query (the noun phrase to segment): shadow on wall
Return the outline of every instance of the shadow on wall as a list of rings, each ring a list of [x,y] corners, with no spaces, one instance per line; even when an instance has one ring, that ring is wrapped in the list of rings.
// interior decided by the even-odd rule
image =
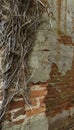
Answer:
[[[57,65],[54,63],[53,62],[51,69],[49,84],[47,88],[48,92],[47,96],[45,98],[46,112],[46,116],[48,119],[49,126],[48,130],[68,130],[68,129],[73,127],[73,129],[70,130],[73,130],[74,129],[73,123],[74,125],[74,119],[72,119],[70,114],[69,112],[66,116],[65,110],[68,111],[69,111],[70,107],[72,107],[74,104],[74,80],[70,77],[73,76],[74,76],[73,69],[74,71],[74,65],[72,69],[72,70],[67,72],[65,75],[66,76],[62,76],[58,69]],[[61,113],[61,117],[60,115]]]

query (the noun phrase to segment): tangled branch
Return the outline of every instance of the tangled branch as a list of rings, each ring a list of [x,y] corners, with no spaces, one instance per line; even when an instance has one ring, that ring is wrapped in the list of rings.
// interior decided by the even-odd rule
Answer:
[[[3,92],[3,100],[2,105],[0,111],[0,121],[1,123],[3,119],[8,105],[11,101],[15,95],[16,95],[21,91],[23,97],[26,103],[29,104],[29,100],[28,97],[29,93],[28,82],[29,82],[31,77],[29,78],[28,76],[29,74],[27,62],[28,55],[31,50],[32,49],[35,35],[35,32],[38,27],[40,23],[40,19],[41,11],[39,11],[41,5],[42,6],[46,9],[47,13],[49,14],[47,6],[40,0],[1,0],[0,3],[1,7],[0,14],[0,29],[1,27],[0,37],[1,41],[0,42],[0,48],[3,48],[4,50],[3,69],[3,81],[4,85]],[[10,89],[14,86],[15,90],[11,95],[9,93]]]

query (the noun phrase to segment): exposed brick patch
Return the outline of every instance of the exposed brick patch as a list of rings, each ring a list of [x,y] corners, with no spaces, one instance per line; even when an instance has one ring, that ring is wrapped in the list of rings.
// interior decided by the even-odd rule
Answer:
[[[38,90],[36,91],[32,91],[31,94],[31,98],[41,97],[47,95],[47,90]]]
[[[25,115],[25,111],[23,107],[22,109],[21,109],[14,113],[14,118],[13,116],[14,119],[21,115]]]
[[[19,100],[21,101],[15,101],[17,102],[13,101],[11,102],[8,107],[10,111],[11,110],[18,109],[19,108],[23,108],[24,106],[24,102],[25,104],[24,100]]]
[[[60,74],[57,67],[55,64],[53,64],[51,73],[50,74],[50,80],[45,83],[39,83],[35,85],[36,84],[31,84],[31,88],[37,85],[38,87],[39,85],[39,88],[39,90],[35,89],[37,90],[31,90],[31,97],[30,95],[32,110],[26,108],[26,112],[25,109],[25,102],[23,101],[23,97],[21,95],[15,96],[13,100],[8,107],[8,108],[10,111],[6,115],[6,121],[7,119],[10,123],[8,124],[17,125],[22,124],[24,122],[25,116],[26,115],[28,117],[36,115],[41,113],[46,112],[46,115],[51,117],[52,118],[59,114],[60,114],[65,110],[69,111],[68,112],[68,115],[72,116],[74,112],[72,111],[74,110],[71,110],[74,106],[74,75],[73,76],[74,71],[74,67],[73,65],[72,70],[67,72],[65,76],[61,76],[61,72]],[[18,116],[19,117],[21,116],[24,115],[23,119],[21,119],[17,121]],[[11,110],[12,112],[13,110],[13,119],[11,119],[12,114]],[[59,80],[56,79],[59,77]],[[40,88],[44,88],[42,89],[40,89]],[[15,120],[16,118],[16,121],[13,120]]]
[[[72,37],[67,35],[64,35],[59,38],[61,39],[58,39],[59,42],[64,44],[67,45],[74,45],[72,41]]]
[[[14,126],[15,125],[19,125],[23,123],[24,121],[24,119],[20,119],[19,121],[13,121]]]
[[[45,101],[44,101],[46,105],[46,113],[47,117],[48,115],[52,116],[52,115],[54,116],[58,113],[64,110],[68,110],[72,107],[74,106],[74,79],[73,81],[74,77],[74,60],[73,63],[72,70],[68,71],[64,76],[60,76],[62,75],[60,74],[58,69],[56,65],[54,63],[52,66],[52,71],[51,69],[49,84],[47,88],[48,92],[45,98]],[[56,78],[59,77],[59,80]]]
[[[42,84],[40,84],[40,87],[47,87],[48,86],[48,82]]]
[[[36,108],[35,108],[26,112],[26,115],[29,116],[38,115],[36,114],[42,113],[47,109],[43,106],[44,107]]]
[[[37,100],[36,99],[32,99],[31,102],[31,106],[37,106]]]

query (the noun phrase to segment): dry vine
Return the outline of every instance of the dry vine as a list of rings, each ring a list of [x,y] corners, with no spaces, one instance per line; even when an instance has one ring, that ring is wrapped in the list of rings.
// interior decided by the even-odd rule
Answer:
[[[4,116],[8,105],[11,101],[15,95],[17,95],[21,90],[21,93],[26,103],[29,104],[29,100],[28,97],[29,93],[28,84],[29,79],[28,75],[27,59],[28,55],[31,50],[32,49],[35,35],[35,32],[38,27],[40,23],[40,21],[39,19],[41,14],[40,7],[41,6],[43,6],[44,10],[46,10],[49,14],[48,9],[48,7],[40,0],[1,0],[0,3],[1,8],[0,13],[0,30],[1,28],[0,37],[1,41],[0,42],[0,48],[3,48],[4,52],[3,67],[3,81],[4,85],[3,92],[3,100],[2,105],[0,111],[0,121],[1,123],[4,118]],[[15,90],[10,96],[9,92],[9,89],[13,87],[11,86],[15,86]]]

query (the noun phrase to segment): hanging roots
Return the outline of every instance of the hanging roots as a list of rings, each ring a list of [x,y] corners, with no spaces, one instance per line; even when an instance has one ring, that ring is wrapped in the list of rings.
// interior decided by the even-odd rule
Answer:
[[[32,49],[36,30],[40,24],[40,20],[41,12],[40,8],[42,5],[45,11],[46,5],[39,0],[1,0],[0,3],[1,8],[0,13],[0,27],[1,31],[0,36],[1,41],[0,44],[0,48],[3,48],[4,52],[3,65],[3,85],[4,83],[3,92],[3,100],[2,105],[0,111],[0,121],[1,123],[3,119],[8,105],[11,101],[15,95],[16,95],[20,92],[22,94],[23,98],[27,104],[29,104],[29,100],[28,97],[29,93],[28,84],[29,74],[27,62],[28,55],[31,50]],[[14,88],[15,91],[13,93],[9,93],[9,92],[11,88]],[[47,9],[46,10],[47,12]]]

